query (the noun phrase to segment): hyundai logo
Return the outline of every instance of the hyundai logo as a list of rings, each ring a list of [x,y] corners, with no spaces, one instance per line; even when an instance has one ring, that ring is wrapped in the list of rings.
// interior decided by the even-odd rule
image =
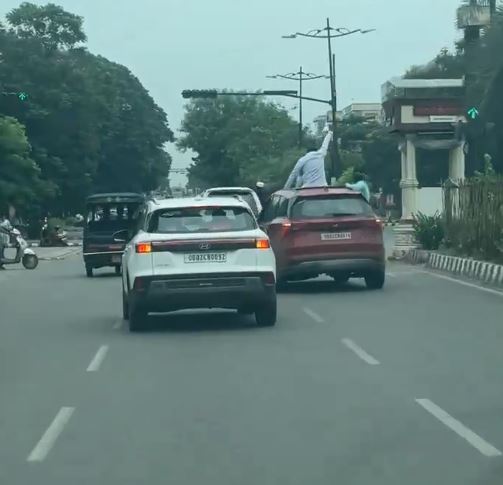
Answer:
[[[201,243],[199,246],[200,249],[202,250],[206,250],[210,249],[210,244],[208,243]]]

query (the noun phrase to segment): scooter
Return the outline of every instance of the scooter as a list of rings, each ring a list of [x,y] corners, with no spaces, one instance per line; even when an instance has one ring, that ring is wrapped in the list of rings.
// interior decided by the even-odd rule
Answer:
[[[0,254],[0,261],[2,265],[23,263],[22,264],[25,268],[31,270],[35,269],[38,265],[39,261],[38,257],[33,250],[28,247],[28,244],[18,229],[12,229],[8,231],[11,242],[5,248],[16,248],[16,254],[14,258],[6,258]]]

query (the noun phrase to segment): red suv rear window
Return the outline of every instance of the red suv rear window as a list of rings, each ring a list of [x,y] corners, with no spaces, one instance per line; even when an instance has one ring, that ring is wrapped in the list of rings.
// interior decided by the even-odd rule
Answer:
[[[368,216],[370,217],[374,215],[373,211],[369,204],[360,196],[352,196],[344,195],[342,196],[327,196],[303,198],[298,199],[292,207],[291,214],[291,219],[304,219],[325,218],[345,216]]]

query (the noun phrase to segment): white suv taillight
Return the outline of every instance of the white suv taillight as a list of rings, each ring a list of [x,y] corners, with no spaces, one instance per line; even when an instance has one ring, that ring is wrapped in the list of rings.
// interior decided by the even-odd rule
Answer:
[[[143,254],[151,253],[152,251],[152,245],[149,241],[148,243],[137,243],[135,247],[136,249],[136,253]]]
[[[270,247],[270,243],[269,239],[256,239],[256,248],[259,249],[269,249]]]

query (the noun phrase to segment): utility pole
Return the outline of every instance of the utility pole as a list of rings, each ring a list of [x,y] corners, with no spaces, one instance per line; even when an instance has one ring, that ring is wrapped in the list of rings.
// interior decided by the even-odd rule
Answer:
[[[265,77],[272,79],[284,79],[291,80],[299,82],[299,129],[298,142],[299,146],[302,146],[303,140],[303,82],[325,78],[326,80],[330,77],[322,75],[318,75],[304,71],[302,65],[297,73],[279,74]]]
[[[282,37],[286,39],[294,39],[298,37],[303,37],[321,39],[327,39],[329,63],[330,81],[330,99],[332,122],[332,128],[334,139],[332,145],[331,156],[332,168],[331,166],[332,179],[337,177],[341,171],[341,166],[338,148],[338,139],[336,131],[337,127],[337,120],[336,116],[337,110],[336,80],[335,65],[335,56],[332,50],[332,39],[343,37],[358,33],[362,34],[366,34],[374,31],[376,29],[355,29],[351,30],[346,28],[335,28],[331,26],[329,17],[327,18],[326,27],[320,29],[316,29],[303,33],[298,32],[288,35]]]
[[[326,30],[328,34],[327,36],[329,61],[330,77],[330,92],[333,140],[332,143],[332,177],[336,177],[339,175],[338,168],[340,172],[340,158],[338,148],[338,139],[336,135],[337,131],[337,109],[336,92],[335,69],[335,56],[332,52],[332,46],[331,42],[332,38],[330,34],[331,31],[330,20],[328,17]]]
[[[493,17],[496,12],[496,0],[489,0],[490,7],[491,19],[493,19]]]

